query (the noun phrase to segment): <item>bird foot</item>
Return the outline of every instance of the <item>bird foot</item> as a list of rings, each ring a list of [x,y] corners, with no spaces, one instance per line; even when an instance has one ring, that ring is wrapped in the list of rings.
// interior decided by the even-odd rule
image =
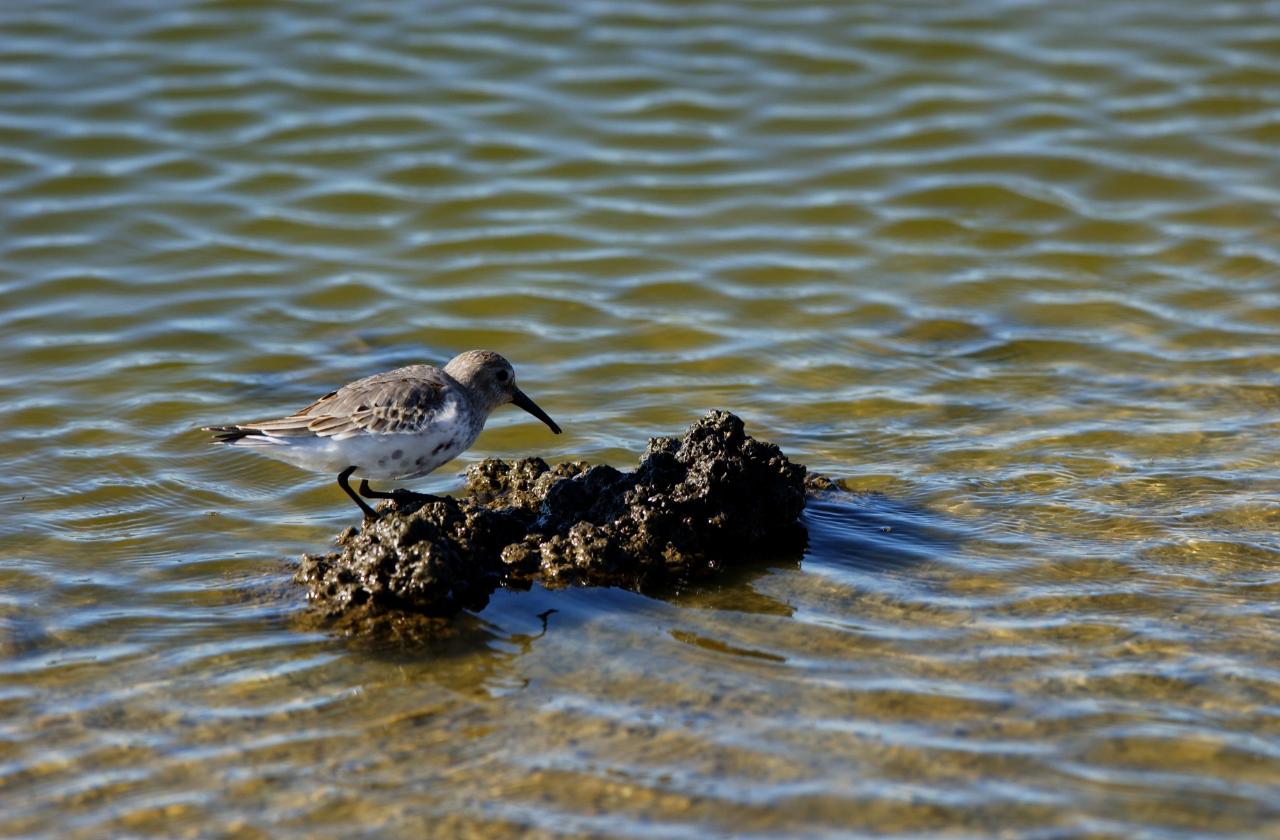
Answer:
[[[398,504],[402,504],[418,502],[422,503],[443,501],[442,497],[403,489],[398,489],[391,492],[391,500]]]

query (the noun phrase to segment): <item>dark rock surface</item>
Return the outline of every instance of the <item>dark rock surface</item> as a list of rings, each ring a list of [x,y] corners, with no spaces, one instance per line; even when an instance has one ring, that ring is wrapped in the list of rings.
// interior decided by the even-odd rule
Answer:
[[[483,608],[496,587],[526,588],[535,580],[547,586],[606,585],[645,591],[705,578],[728,566],[776,551],[798,551],[807,537],[798,519],[805,504],[806,469],[789,461],[776,446],[747,437],[739,417],[714,410],[688,428],[683,438],[652,438],[636,470],[629,472],[578,462],[549,466],[538,457],[511,462],[491,459],[469,468],[467,497],[388,502],[379,521],[340,533],[335,553],[304,556],[297,578],[307,587],[311,604],[326,617],[353,627],[376,617],[379,624],[396,615],[441,616]]]

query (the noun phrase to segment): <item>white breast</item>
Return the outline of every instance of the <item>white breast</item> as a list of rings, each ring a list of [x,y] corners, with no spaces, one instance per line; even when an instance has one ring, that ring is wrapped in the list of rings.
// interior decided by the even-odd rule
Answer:
[[[280,444],[253,447],[260,453],[311,471],[337,473],[355,465],[354,477],[381,480],[404,480],[425,476],[469,448],[478,436],[479,428],[471,422],[469,408],[455,399],[447,399],[421,432],[384,434],[362,433],[341,439],[318,437],[276,439]]]

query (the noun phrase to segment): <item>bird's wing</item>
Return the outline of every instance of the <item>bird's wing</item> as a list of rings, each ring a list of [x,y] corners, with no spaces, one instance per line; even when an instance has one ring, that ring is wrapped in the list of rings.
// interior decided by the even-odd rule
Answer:
[[[271,437],[300,437],[315,436],[341,439],[364,433],[386,434],[418,432],[427,427],[444,406],[448,379],[437,367],[417,365],[378,374],[350,383],[285,418],[246,424],[242,428],[256,430]]]

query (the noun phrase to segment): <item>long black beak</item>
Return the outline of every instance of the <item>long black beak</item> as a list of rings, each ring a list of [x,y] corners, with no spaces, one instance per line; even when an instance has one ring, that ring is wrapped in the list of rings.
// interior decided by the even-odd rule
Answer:
[[[560,434],[562,429],[535,403],[519,389],[515,389],[512,396],[512,403],[521,408],[542,421],[556,434]]]

